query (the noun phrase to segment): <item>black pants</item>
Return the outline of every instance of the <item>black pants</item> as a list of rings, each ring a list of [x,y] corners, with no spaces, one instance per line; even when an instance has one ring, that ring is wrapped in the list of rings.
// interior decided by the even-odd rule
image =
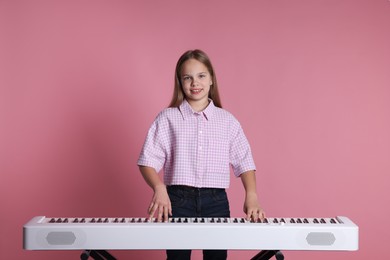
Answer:
[[[230,217],[229,203],[225,189],[209,188],[197,188],[175,185],[167,187],[172,206],[172,213],[173,217]],[[203,260],[227,260],[227,250],[203,250]],[[191,256],[191,250],[167,250],[167,260],[190,260]],[[203,235],[207,238],[207,233]]]

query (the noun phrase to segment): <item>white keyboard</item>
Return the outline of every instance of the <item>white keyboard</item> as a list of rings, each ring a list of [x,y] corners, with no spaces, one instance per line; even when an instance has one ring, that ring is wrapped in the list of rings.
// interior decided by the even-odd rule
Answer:
[[[145,218],[48,218],[44,216],[33,217],[23,228],[24,250],[81,250],[85,249],[102,250],[116,249],[120,250],[169,249],[221,249],[254,250],[343,250],[348,251],[358,250],[358,226],[346,217],[324,218],[268,218],[261,222],[254,223],[241,218],[172,218],[166,223],[157,223],[154,219],[150,222]]]

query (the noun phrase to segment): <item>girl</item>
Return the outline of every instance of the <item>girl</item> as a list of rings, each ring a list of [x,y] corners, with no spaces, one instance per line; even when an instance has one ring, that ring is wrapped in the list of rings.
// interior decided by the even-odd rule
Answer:
[[[230,217],[229,204],[225,189],[229,187],[231,166],[236,177],[240,177],[246,192],[244,207],[247,219],[257,220],[266,217],[259,204],[256,189],[255,168],[249,144],[239,123],[231,114],[222,108],[215,73],[209,58],[202,50],[191,50],[186,52],[181,56],[176,65],[174,93],[170,105],[158,115],[150,128],[138,161],[139,168],[146,182],[153,189],[154,194],[148,209],[149,218],[156,216],[158,221],[168,221],[168,217]],[[179,259],[190,259],[191,250],[167,250],[168,260]],[[203,250],[204,259],[227,259],[227,250]],[[163,167],[164,173],[163,183],[157,174]]]

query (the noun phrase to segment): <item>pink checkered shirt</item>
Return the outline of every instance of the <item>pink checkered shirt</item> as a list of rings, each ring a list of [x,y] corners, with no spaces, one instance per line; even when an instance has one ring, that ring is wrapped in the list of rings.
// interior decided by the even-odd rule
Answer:
[[[239,123],[232,114],[223,109],[216,107],[212,101],[204,111],[195,113],[185,99],[178,108],[167,108],[159,113],[149,130],[138,161],[138,165],[153,167],[158,173],[163,167],[164,173],[164,184],[169,185],[184,185],[198,187],[228,188],[230,183],[230,164],[233,170],[234,175],[238,177],[242,173],[251,170],[256,170],[249,144]]]

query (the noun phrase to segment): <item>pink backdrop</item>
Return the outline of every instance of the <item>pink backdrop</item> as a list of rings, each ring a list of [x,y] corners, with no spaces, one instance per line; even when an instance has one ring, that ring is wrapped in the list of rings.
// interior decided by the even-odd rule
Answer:
[[[263,206],[269,216],[300,217],[324,217],[346,215],[360,226],[360,250],[356,252],[285,252],[286,259],[378,259],[387,254],[390,231],[389,217],[390,143],[390,2],[385,0],[271,1],[4,1],[0,2],[0,150],[1,154],[0,199],[0,259],[79,259],[80,252],[24,251],[22,247],[22,227],[32,216],[144,216],[152,193],[139,174],[136,161],[148,128],[158,112],[168,105],[172,92],[174,67],[179,55],[187,49],[201,48],[209,54],[215,66],[222,94],[223,105],[240,120],[250,141],[258,168],[258,188]],[[242,216],[243,189],[240,180],[233,178],[229,192],[232,215]],[[120,259],[164,259],[164,251],[118,251],[113,253]],[[229,259],[249,259],[257,252],[231,251]],[[200,252],[196,250],[194,259],[200,259]]]

